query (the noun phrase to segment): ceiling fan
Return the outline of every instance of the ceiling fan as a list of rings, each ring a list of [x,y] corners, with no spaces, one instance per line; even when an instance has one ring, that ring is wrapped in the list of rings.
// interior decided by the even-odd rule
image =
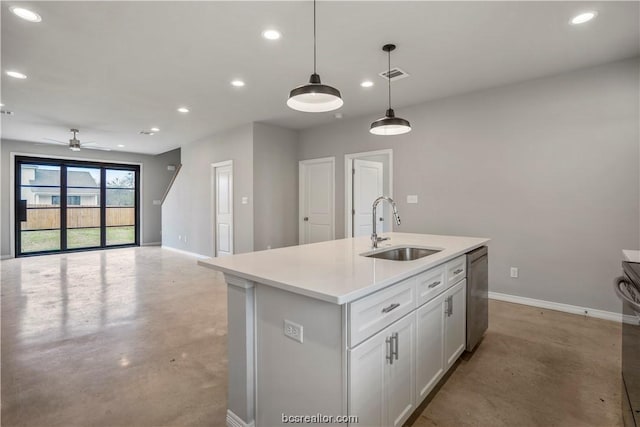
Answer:
[[[69,131],[73,133],[73,137],[67,142],[57,140],[49,138],[42,138],[48,141],[47,143],[66,145],[73,151],[81,151],[81,144],[79,139],[77,139],[76,135],[80,131],[77,129],[73,129],[73,128]],[[98,146],[95,142],[82,142],[82,148],[100,150],[107,151],[111,151],[110,148]]]

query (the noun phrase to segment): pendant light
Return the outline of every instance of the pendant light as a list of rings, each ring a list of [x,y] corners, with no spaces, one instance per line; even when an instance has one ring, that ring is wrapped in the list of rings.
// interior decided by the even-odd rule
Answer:
[[[313,73],[310,77],[309,83],[295,88],[291,90],[287,104],[292,109],[305,112],[325,112],[334,110],[339,108],[344,104],[339,90],[335,88],[321,83],[320,77],[316,72],[316,0],[313,0],[313,6],[314,24],[313,28],[314,40],[314,69]]]
[[[397,135],[407,133],[411,130],[410,123],[406,120],[395,116],[394,110],[391,107],[391,71],[390,58],[391,52],[397,47],[393,44],[387,44],[383,46],[382,50],[388,53],[388,72],[387,76],[388,80],[388,108],[385,117],[379,119],[371,123],[370,129],[370,133],[377,135]]]

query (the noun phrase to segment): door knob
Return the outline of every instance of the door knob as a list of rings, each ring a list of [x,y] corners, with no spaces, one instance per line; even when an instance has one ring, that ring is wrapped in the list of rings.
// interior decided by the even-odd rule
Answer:
[[[304,217],[303,220],[305,221],[309,221],[309,217]]]

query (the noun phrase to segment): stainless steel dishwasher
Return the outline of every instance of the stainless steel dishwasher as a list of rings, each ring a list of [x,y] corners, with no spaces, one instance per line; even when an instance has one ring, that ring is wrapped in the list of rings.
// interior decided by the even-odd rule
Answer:
[[[488,327],[488,251],[486,245],[477,249],[467,253],[467,305],[466,328],[466,351],[472,352],[483,336]]]

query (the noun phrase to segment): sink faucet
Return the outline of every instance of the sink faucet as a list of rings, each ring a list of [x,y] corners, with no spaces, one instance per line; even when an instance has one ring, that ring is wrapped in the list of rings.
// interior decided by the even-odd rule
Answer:
[[[378,242],[387,240],[391,239],[389,237],[381,238],[377,236],[376,227],[376,210],[377,206],[380,202],[384,200],[388,201],[391,205],[393,209],[393,213],[395,220],[396,224],[399,226],[401,222],[400,219],[395,202],[390,197],[384,196],[380,196],[373,202],[372,211],[372,236],[371,234],[372,248],[378,248]]]

